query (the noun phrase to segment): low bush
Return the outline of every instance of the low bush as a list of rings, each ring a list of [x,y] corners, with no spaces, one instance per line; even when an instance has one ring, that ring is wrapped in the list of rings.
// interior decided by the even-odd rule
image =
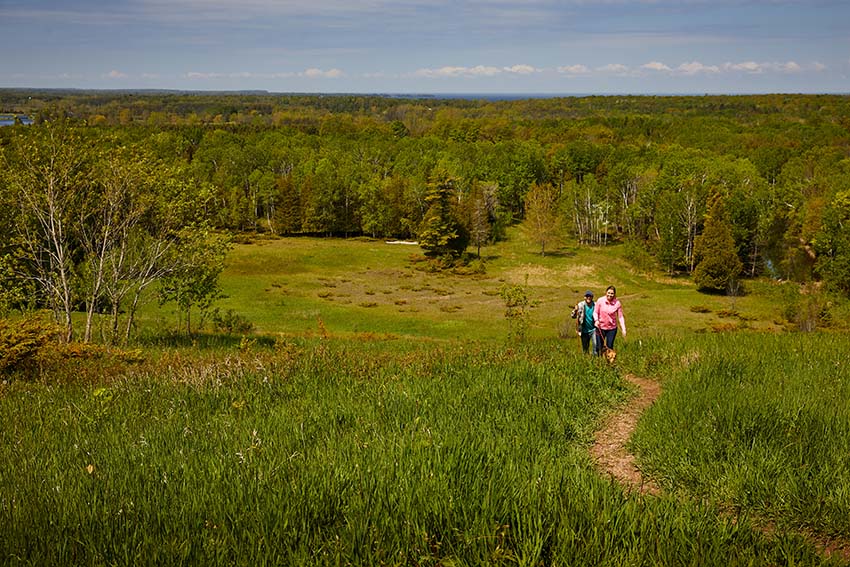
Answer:
[[[246,317],[237,313],[230,309],[223,313],[217,308],[212,313],[211,320],[216,330],[223,333],[232,334],[245,334],[253,332],[254,326]]]
[[[32,317],[18,319],[0,319],[0,372],[5,372],[25,369],[36,364],[39,358],[48,346],[58,344],[62,331],[57,324],[40,318]]]

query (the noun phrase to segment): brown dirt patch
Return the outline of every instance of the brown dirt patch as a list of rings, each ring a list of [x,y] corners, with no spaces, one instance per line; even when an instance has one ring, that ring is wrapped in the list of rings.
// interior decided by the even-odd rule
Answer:
[[[571,265],[566,269],[557,270],[537,265],[524,265],[505,272],[504,277],[507,282],[517,285],[527,285],[535,287],[548,287],[559,288],[567,282],[587,281],[595,271],[594,266],[580,265]],[[582,288],[587,286],[586,282]]]
[[[635,463],[635,458],[626,448],[626,444],[634,431],[640,416],[659,396],[661,392],[660,384],[652,380],[626,374],[625,379],[639,388],[639,393],[624,408],[608,417],[603,426],[595,435],[591,453],[599,468],[628,488],[642,493],[657,494],[661,491],[657,485],[645,479]]]

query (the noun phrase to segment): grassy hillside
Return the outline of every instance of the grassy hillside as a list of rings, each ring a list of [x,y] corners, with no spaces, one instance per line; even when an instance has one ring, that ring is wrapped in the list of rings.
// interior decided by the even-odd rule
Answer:
[[[744,518],[737,522],[696,500],[667,496],[646,498],[627,493],[593,468],[586,449],[599,416],[627,394],[615,370],[575,354],[559,354],[551,339],[521,349],[452,347],[394,341],[316,339],[279,342],[274,349],[244,349],[192,358],[177,352],[91,387],[17,383],[0,389],[0,459],[15,466],[0,467],[0,562],[5,564],[96,565],[720,565],[817,565],[824,562],[800,536],[761,534]]]
[[[839,536],[846,541],[850,540],[850,403],[850,369],[845,361],[850,339],[846,334],[801,333],[781,335],[742,334],[733,340],[720,336],[692,337],[655,352],[669,353],[663,395],[644,417],[636,433],[633,447],[641,457],[644,465],[670,492],[681,492],[699,499],[725,503],[779,525]]]
[[[770,282],[748,282],[750,293],[734,298],[699,294],[689,282],[631,268],[624,245],[599,250],[565,246],[542,258],[517,230],[509,241],[482,250],[487,271],[464,274],[428,271],[417,247],[369,240],[269,239],[235,246],[222,280],[227,298],[219,303],[255,324],[256,334],[242,336],[198,335],[192,347],[174,340],[175,313],[148,305],[141,318],[147,347],[117,357],[97,348],[62,351],[40,367],[0,385],[0,460],[15,464],[0,470],[0,564],[174,565],[843,565],[843,557],[819,554],[816,541],[848,542],[848,470],[848,372],[841,356],[850,349],[847,333],[782,333],[782,308]],[[588,450],[601,419],[627,402],[632,392],[621,377],[626,371],[663,382],[663,395],[644,417],[631,444],[644,471],[666,490],[658,497],[631,493],[596,470]],[[588,288],[600,295],[609,283],[617,286],[628,316],[629,339],[618,339],[619,360],[615,368],[580,354],[578,340],[557,338],[571,307]],[[509,341],[500,288],[522,284],[534,303],[527,342]]]

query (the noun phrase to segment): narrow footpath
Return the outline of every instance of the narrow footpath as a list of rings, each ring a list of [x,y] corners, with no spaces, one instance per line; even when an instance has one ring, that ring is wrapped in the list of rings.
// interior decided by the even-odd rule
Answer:
[[[591,453],[600,471],[613,478],[629,490],[643,494],[659,495],[661,491],[659,487],[649,479],[645,479],[636,465],[634,456],[627,450],[626,445],[633,432],[642,413],[655,402],[661,393],[661,385],[655,381],[628,374],[623,378],[638,387],[639,391],[638,395],[630,400],[621,410],[608,417],[601,428],[595,434]],[[837,557],[844,561],[850,562],[850,542],[810,533],[799,533],[807,539],[826,557]],[[775,530],[771,525],[755,526],[766,534],[771,536]]]
[[[661,387],[658,382],[628,374],[623,378],[639,388],[639,394],[618,412],[609,416],[601,429],[596,432],[591,452],[600,469],[630,489],[642,493],[657,494],[661,491],[655,484],[645,479],[635,464],[635,458],[626,448],[626,444],[634,431],[641,415],[660,395]]]

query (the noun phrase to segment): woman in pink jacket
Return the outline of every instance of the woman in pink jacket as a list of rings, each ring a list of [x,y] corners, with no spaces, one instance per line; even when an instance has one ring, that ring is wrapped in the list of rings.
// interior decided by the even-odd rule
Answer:
[[[616,288],[612,285],[607,288],[605,298],[596,302],[593,314],[593,318],[601,340],[608,349],[613,349],[614,341],[617,331],[617,320],[620,325],[624,339],[626,336],[626,325],[622,306],[620,302],[616,297]],[[602,347],[598,340],[595,344],[595,354],[600,354]]]

